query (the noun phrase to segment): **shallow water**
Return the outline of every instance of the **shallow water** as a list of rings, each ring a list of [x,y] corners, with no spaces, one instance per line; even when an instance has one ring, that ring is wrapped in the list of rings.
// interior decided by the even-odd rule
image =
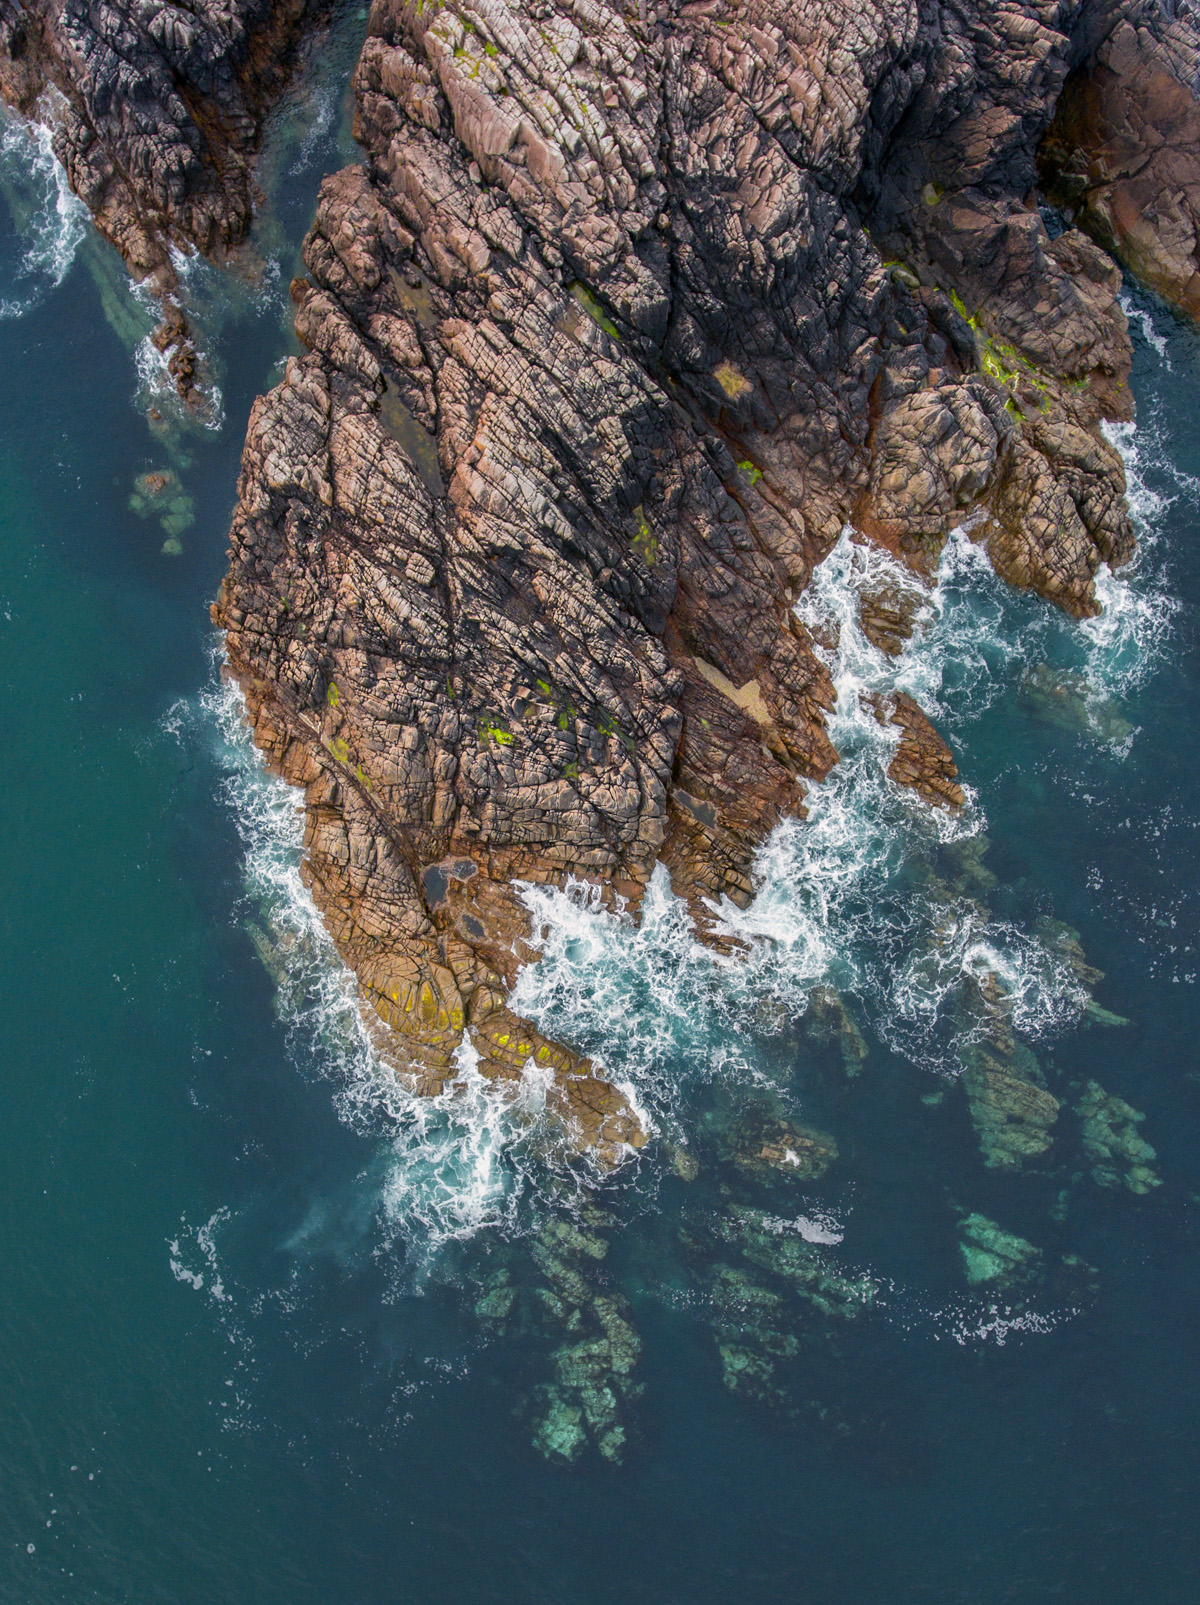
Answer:
[[[349,157],[341,99],[358,19],[346,14],[337,41],[280,114],[263,167],[273,204],[258,233],[262,272],[242,283],[194,267],[189,283],[221,398],[208,430],[147,429],[149,317],[41,160],[10,129],[0,141],[0,185],[20,225],[0,236],[0,622],[10,761],[0,803],[5,838],[2,1266],[0,1597],[23,1602],[648,1602],[1195,1601],[1197,1432],[1197,861],[1200,341],[1132,290],[1139,427],[1123,432],[1143,546],[1136,566],[1103,582],[1104,617],[1081,627],[996,582],[964,535],[952,540],[924,625],[900,660],[884,659],[857,631],[854,595],[879,575],[847,539],[801,606],[842,626],[829,660],[841,693],[833,735],[846,761],[762,851],[756,904],[723,917],[750,952],[737,963],[700,950],[662,884],[638,928],[572,894],[529,890],[544,955],[520,980],[521,1004],[548,1029],[605,1059],[660,1133],[650,1152],[601,1184],[547,1148],[532,1082],[519,1109],[498,1107],[465,1061],[459,1097],[422,1105],[382,1081],[360,1034],[350,989],[298,884],[295,799],[261,773],[218,672],[206,607],[219,581],[247,411],[288,351],[286,287],[320,176]],[[550,1249],[583,1281],[584,1327],[606,1298],[631,1359],[620,1468],[588,1446],[564,1469],[540,1451],[571,1444],[544,1426],[565,1343],[547,1292]],[[1020,1175],[984,1168],[960,1078],[983,1040],[977,983],[999,976],[1011,1024],[1064,1104],[1050,1154]],[[929,816],[884,781],[889,739],[857,694],[897,688],[914,694],[952,738],[972,805],[960,824]],[[1141,1110],[1161,1185],[1143,1196],[1095,1183],[1074,1107],[1092,1079]],[[745,1108],[834,1135],[840,1157],[819,1180],[738,1166],[732,1129]],[[959,1241],[973,1211],[1041,1249],[1040,1273],[1022,1286],[969,1285]],[[129,508],[139,474],[174,473],[176,510]],[[829,1316],[781,1274],[822,1255]],[[839,1039],[808,995],[835,988],[862,1034]],[[1071,926],[1103,980],[1085,985],[1047,920]],[[758,1357],[732,1392],[723,1377],[755,1331]],[[1088,1019],[1089,988],[1123,1026]],[[560,1232],[581,1221],[603,1258]]]

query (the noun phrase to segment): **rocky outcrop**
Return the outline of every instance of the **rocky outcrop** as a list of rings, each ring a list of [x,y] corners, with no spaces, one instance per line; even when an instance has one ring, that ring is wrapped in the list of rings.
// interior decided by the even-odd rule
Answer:
[[[1077,229],[1052,238],[1034,204],[1035,152],[1081,43],[1116,29],[1127,6],[1011,4],[725,0],[626,9],[602,0],[460,0],[442,7],[376,0],[355,82],[363,162],[326,180],[294,297],[305,354],[253,411],[227,577],[215,610],[260,743],[279,772],[306,789],[308,875],[342,952],[358,973],[388,1055],[422,1090],[445,1086],[464,1030],[491,1077],[550,1071],[568,1128],[612,1154],[641,1135],[634,1111],[590,1069],[513,1017],[504,1003],[529,927],[516,883],[589,879],[635,908],[658,861],[703,924],[713,898],[748,901],[754,849],[837,759],[823,724],[834,689],[792,605],[848,520],[927,578],[950,527],[969,519],[1000,573],[1082,616],[1096,611],[1094,573],[1132,553],[1121,464],[1098,423],[1129,416],[1129,345],[1111,261]],[[893,777],[952,807],[962,800],[948,748],[906,699],[882,712],[900,728]],[[912,619],[878,607],[877,633],[898,651]]]
[[[958,770],[950,748],[912,697],[901,692],[888,697],[876,695],[871,698],[872,710],[880,723],[898,728],[900,737],[887,772],[896,783],[911,788],[928,804],[954,809],[961,808],[967,798],[957,779]]]
[[[1084,33],[1082,58],[1067,81],[1039,153],[1043,179],[1052,198],[1072,214],[1077,224],[1116,256],[1137,277],[1193,318],[1200,317],[1200,110],[1196,98],[1200,59],[1195,14],[1186,2],[1179,5],[1127,4],[1117,26]]]
[[[304,31],[323,8],[321,0],[194,0],[185,5],[159,0],[134,5],[117,0],[0,0],[0,98],[23,114],[51,124],[55,152],[102,233],[118,248],[136,279],[146,280],[164,301],[164,320],[156,335],[183,396],[195,395],[196,358],[183,312],[172,295],[177,282],[170,251],[194,249],[220,260],[245,240],[254,206],[253,162],[265,113],[285,81]]]

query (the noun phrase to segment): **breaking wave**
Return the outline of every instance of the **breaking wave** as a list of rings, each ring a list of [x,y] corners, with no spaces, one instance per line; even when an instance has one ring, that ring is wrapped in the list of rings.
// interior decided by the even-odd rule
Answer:
[[[179,740],[208,739],[221,774],[220,797],[232,815],[244,848],[245,901],[239,912],[248,937],[276,986],[275,1006],[298,1066],[329,1081],[339,1118],[376,1143],[376,1154],[364,1183],[370,1198],[368,1226],[378,1254],[389,1256],[408,1279],[424,1274],[446,1244],[487,1231],[518,1231],[521,1206],[533,1167],[542,1089],[531,1077],[515,1096],[503,1094],[477,1071],[477,1056],[466,1042],[459,1051],[457,1078],[439,1098],[419,1098],[405,1089],[377,1056],[360,1012],[355,978],[341,960],[301,877],[302,813],[298,791],[267,772],[246,728],[242,695],[232,683],[224,682],[194,703],[179,703],[167,716],[165,728]],[[292,1246],[320,1251],[315,1228]]]
[[[994,704],[1018,696],[1023,675],[1040,664],[1078,678],[1086,702],[1104,703],[1137,688],[1164,651],[1173,609],[1154,551],[1153,530],[1164,506],[1151,442],[1124,429],[1112,433],[1129,465],[1131,500],[1145,549],[1131,571],[1099,577],[1104,614],[1082,626],[1001,583],[965,528],[948,541],[935,585],[916,600],[913,638],[894,658],[871,643],[860,622],[862,596],[916,584],[894,559],[846,531],[815,574],[796,611],[813,630],[839,694],[829,730],[842,762],[806,795],[807,819],[783,822],[757,854],[751,906],[712,905],[712,917],[734,951],[717,953],[697,940],[690,916],[659,866],[636,918],[587,884],[522,888],[540,958],[519,975],[512,1004],[550,1035],[600,1059],[665,1138],[686,1139],[693,1093],[707,1083],[761,1086],[794,1103],[794,1028],[820,986],[892,1049],[934,1074],[955,1076],[980,1026],[974,1004],[982,982],[1000,992],[1013,1029],[1031,1041],[1071,1027],[1089,1000],[1077,972],[1055,944],[989,908],[984,813],[974,793],[959,816],[931,809],[886,777],[897,732],[877,718],[870,699],[905,691],[960,745]],[[531,1079],[514,1102],[479,1074],[468,1044],[461,1048],[456,1084],[438,1099],[411,1096],[380,1062],[364,1026],[353,977],[341,962],[300,876],[301,820],[297,792],[266,773],[244,726],[241,695],[228,683],[204,698],[199,715],[215,741],[224,798],[245,844],[245,929],[276,985],[276,1005],[299,1063],[328,1078],[340,1118],[375,1141],[377,1159],[364,1183],[375,1250],[422,1276],[446,1245],[487,1233],[514,1235],[527,1228],[546,1180],[545,1155],[538,1141],[540,1087]],[[313,1246],[322,1235],[316,1218],[296,1241]]]
[[[913,577],[889,555],[846,532],[815,574],[796,611],[815,634],[839,695],[828,729],[842,762],[806,795],[807,819],[783,822],[756,857],[754,901],[745,911],[725,900],[714,910],[721,933],[747,950],[744,957],[724,958],[698,944],[684,905],[674,897],[661,867],[651,881],[639,926],[623,912],[602,909],[596,892],[584,886],[524,889],[542,958],[518,979],[514,1002],[547,1032],[578,1042],[645,1092],[659,1120],[670,1128],[684,1073],[763,1076],[761,1040],[803,1014],[814,986],[831,987],[869,1014],[876,1031],[889,1045],[930,1070],[952,1075],[975,1031],[966,1005],[978,981],[998,982],[1014,1029],[1031,1038],[1063,1030],[1078,1018],[1088,996],[1063,956],[1014,922],[995,918],[980,894],[992,881],[983,865],[985,817],[973,792],[960,816],[932,810],[886,778],[898,733],[877,719],[870,698],[905,691],[941,726],[963,730],[1010,689],[1024,666],[1067,646],[1077,626],[1002,585],[964,530],[947,544],[937,585],[916,609],[914,639],[897,658],[872,645],[860,625],[860,598],[883,590],[913,591]],[[1081,654],[1105,687],[1145,671],[1153,609],[1126,580],[1112,579],[1120,628],[1097,631]]]
[[[0,117],[0,193],[7,200],[24,247],[22,256],[5,272],[5,281],[28,287],[16,297],[0,297],[0,319],[16,319],[30,310],[63,281],[90,223],[86,207],[70,190],[66,172],[53,153],[51,131],[47,126],[27,123],[8,112]]]

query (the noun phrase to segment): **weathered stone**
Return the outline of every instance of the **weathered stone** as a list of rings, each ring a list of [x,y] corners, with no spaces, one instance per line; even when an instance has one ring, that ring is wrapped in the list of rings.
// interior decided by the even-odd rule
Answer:
[[[1078,65],[1067,80],[1039,152],[1042,176],[1053,198],[1088,232],[1144,282],[1193,318],[1200,317],[1200,116],[1195,89],[1200,73],[1200,42],[1191,9],[1143,2],[1108,8],[1121,18],[1114,28],[1104,13],[1080,40]]]
[[[1064,174],[1101,124],[1073,110],[1076,85],[1104,79],[1104,126],[1120,126],[1122,175],[1168,113],[1165,146],[1141,171],[1155,202],[1110,231],[1130,260],[1191,260],[1191,200],[1172,198],[1192,146],[1195,22],[1164,0],[914,6],[909,0],[727,0],[635,10],[608,0],[459,0],[437,7],[375,0],[354,84],[362,162],[326,179],[293,297],[305,353],[251,415],[227,578],[214,610],[259,743],[278,772],[306,790],[306,877],[341,952],[358,974],[385,1055],[423,1092],[447,1086],[464,1033],[494,1080],[545,1072],[548,1104],[578,1143],[613,1161],[645,1138],[633,1109],[600,1074],[508,1013],[503,999],[528,949],[528,914],[512,883],[590,880],[634,909],[659,860],[705,931],[712,899],[749,902],[754,850],[837,759],[824,726],[834,687],[792,605],[849,520],[927,579],[950,528],[966,520],[1001,575],[1081,616],[1096,612],[1095,571],[1133,552],[1121,461],[1099,423],[1130,416],[1130,348],[1113,263],[1077,228],[1052,239],[1035,205],[1036,150],[1070,81],[1043,159]],[[0,90],[15,104],[48,117],[47,85],[67,97],[57,138],[72,181],[136,270],[169,289],[168,244],[188,242],[220,257],[244,235],[259,116],[308,13],[304,0],[139,8],[114,0],[16,6],[0,0]],[[962,803],[952,755],[915,704],[898,696],[883,714],[901,728],[891,775],[935,803]],[[1048,1113],[1002,1114],[1018,1093],[983,1070],[975,1105],[1003,1116],[1005,1152],[1046,1139]],[[864,627],[886,651],[902,650],[913,608],[899,595],[864,600]],[[170,308],[160,337],[186,390],[195,370]],[[1079,220],[1103,238],[1101,187],[1093,185]]]
[[[974,1287],[984,1284],[1000,1289],[1007,1289],[1015,1283],[1026,1282],[1038,1275],[1043,1252],[1025,1239],[1003,1230],[993,1221],[978,1213],[972,1213],[963,1220],[959,1246],[968,1285]]]
[[[772,1172],[801,1180],[818,1180],[838,1157],[837,1145],[831,1136],[781,1118],[751,1113],[736,1122],[726,1135],[724,1147],[728,1158],[746,1173],[764,1175]]]
[[[1001,1059],[981,1045],[972,1051],[962,1074],[972,1118],[988,1168],[1019,1169],[1030,1160],[1040,1157],[1049,1149],[1060,1108],[1059,1101],[1033,1078],[1037,1066],[1031,1054],[1027,1055],[1026,1075],[1017,1074],[1011,1057]]]
[[[1076,1106],[1082,1129],[1084,1151],[1092,1165],[1092,1177],[1099,1185],[1110,1187],[1124,1186],[1133,1194],[1144,1195],[1161,1185],[1161,1179],[1150,1165],[1156,1158],[1156,1151],[1141,1135],[1138,1128],[1146,1116],[1114,1094],[1107,1092],[1098,1082],[1090,1080]]]

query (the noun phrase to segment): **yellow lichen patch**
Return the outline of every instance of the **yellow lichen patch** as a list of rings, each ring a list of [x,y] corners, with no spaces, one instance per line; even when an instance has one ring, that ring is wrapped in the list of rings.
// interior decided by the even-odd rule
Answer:
[[[713,375],[729,398],[735,400],[751,389],[751,383],[732,363],[725,361],[718,365]]]
[[[438,1012],[438,1007],[436,995],[429,981],[424,981],[420,990],[420,1011],[423,1022],[428,1025],[433,1025],[437,1018]]]
[[[642,559],[648,567],[652,567],[656,559],[658,551],[658,540],[645,516],[644,508],[640,505],[633,510],[638,523],[638,532],[631,543],[635,551]]]

